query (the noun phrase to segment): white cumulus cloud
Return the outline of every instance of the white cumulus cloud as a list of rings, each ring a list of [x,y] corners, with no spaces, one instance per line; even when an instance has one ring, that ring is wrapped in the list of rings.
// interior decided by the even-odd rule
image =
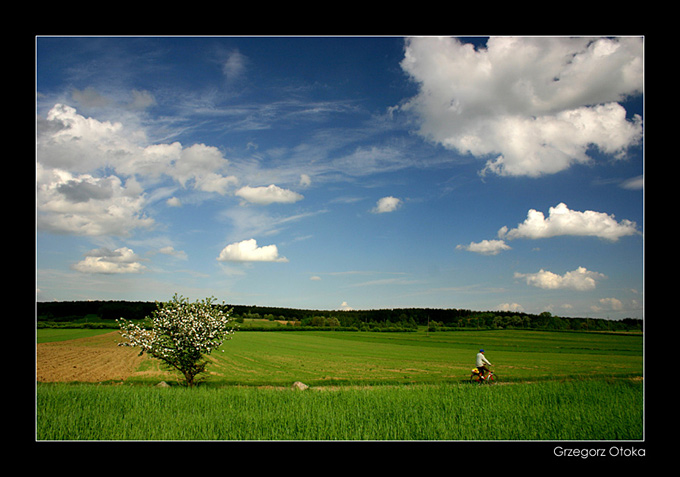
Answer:
[[[565,235],[578,236],[592,236],[616,242],[620,237],[639,234],[636,223],[625,219],[617,222],[614,216],[605,213],[588,210],[582,212],[570,210],[563,202],[554,207],[550,207],[547,219],[541,211],[530,209],[524,222],[519,224],[516,228],[509,230],[503,226],[498,233],[499,238],[515,239],[520,238],[534,239],[546,238]]]
[[[502,251],[512,249],[502,240],[483,240],[477,243],[472,242],[468,245],[459,245],[455,248],[481,254],[486,255],[496,255]]]
[[[190,180],[194,188],[207,192],[215,192],[224,196],[230,186],[236,184],[237,180],[234,176],[225,176],[221,173],[227,167],[228,163],[218,148],[198,143],[184,149],[178,142],[172,144],[180,152],[178,156],[170,155],[173,159],[171,164],[165,172],[185,187]]]
[[[310,186],[312,182],[311,177],[307,174],[304,174],[304,173],[300,175],[299,185],[302,187],[308,187]]]
[[[392,212],[398,209],[402,204],[402,200],[391,196],[387,196],[389,197],[384,197],[378,200],[375,207],[371,211],[376,214],[383,213],[387,213]]]
[[[129,178],[125,184],[117,176],[95,177],[89,174],[73,174],[60,169],[45,170],[39,162],[36,166],[37,192],[37,224],[40,229],[58,233],[86,236],[99,236],[104,235],[127,236],[135,228],[148,228],[155,224],[153,220],[144,214],[143,209],[146,203],[146,198],[137,182]]]
[[[73,269],[83,273],[110,274],[137,273],[142,271],[146,268],[141,264],[138,256],[130,249],[126,247],[122,247],[114,250],[103,248],[92,250],[86,254],[85,259],[73,265]]]
[[[504,303],[497,306],[498,310],[503,311],[521,312],[524,311],[522,306],[520,304],[514,303]]]
[[[470,154],[487,161],[482,172],[513,176],[538,176],[565,170],[573,164],[590,162],[589,149],[594,146],[605,154],[622,157],[630,147],[639,143],[642,136],[642,118],[637,115],[629,119],[619,101],[642,92],[643,79],[642,38],[580,38],[512,37],[490,38],[484,48],[477,48],[453,38],[423,38],[407,39],[402,68],[419,86],[419,93],[401,108],[415,114],[419,121],[419,133],[428,139],[464,154]]]
[[[623,308],[623,304],[619,299],[615,298],[603,298],[599,300],[600,304],[607,309],[610,309],[614,311],[621,311]]]
[[[286,262],[289,260],[284,257],[279,257],[278,249],[276,245],[270,245],[258,247],[255,238],[227,245],[220,253],[217,259],[218,261],[241,262]]]
[[[266,187],[255,187],[245,186],[236,191],[235,194],[249,202],[260,205],[268,205],[274,203],[294,203],[304,198],[302,195],[290,190],[281,188],[273,184]]]
[[[170,246],[166,246],[159,249],[159,253],[166,255],[169,255],[180,259],[185,260],[187,259],[187,255],[186,252],[179,250],[175,250],[174,247]]]
[[[184,187],[224,195],[237,179],[225,173],[229,163],[217,148],[200,144],[184,147],[178,142],[167,144],[149,144],[143,129],[116,121],[103,121],[81,115],[71,106],[56,103],[43,118],[37,117],[36,161],[38,228],[61,233],[94,236],[111,234],[125,236],[137,227],[150,227],[154,221],[143,214],[147,199],[142,186],[169,177]]]
[[[167,198],[166,204],[170,207],[180,207],[183,205],[182,204],[181,200],[176,197],[172,197],[168,199]]]
[[[526,274],[515,272],[515,278],[524,279],[528,285],[546,289],[570,289],[582,291],[591,290],[595,288],[598,280],[607,278],[604,274],[597,272],[590,271],[583,267],[579,267],[575,270],[567,272],[563,275],[559,275],[555,273],[541,269],[539,272]]]

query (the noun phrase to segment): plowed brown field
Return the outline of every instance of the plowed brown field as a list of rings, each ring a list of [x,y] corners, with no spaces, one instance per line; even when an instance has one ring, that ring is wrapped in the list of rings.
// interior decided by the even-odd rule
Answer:
[[[139,350],[134,348],[117,346],[117,342],[121,339],[118,331],[91,337],[73,340],[36,344],[36,378],[38,382],[98,382],[114,380],[123,380],[134,374],[142,362],[148,358],[139,355]]]

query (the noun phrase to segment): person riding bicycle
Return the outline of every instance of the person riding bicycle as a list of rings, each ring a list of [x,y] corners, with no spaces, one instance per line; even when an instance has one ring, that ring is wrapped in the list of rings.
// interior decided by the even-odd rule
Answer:
[[[482,379],[486,379],[484,377],[485,372],[487,372],[490,370],[484,365],[488,365],[492,366],[492,364],[488,361],[484,355],[484,349],[480,349],[478,354],[476,356],[476,366],[479,372]]]

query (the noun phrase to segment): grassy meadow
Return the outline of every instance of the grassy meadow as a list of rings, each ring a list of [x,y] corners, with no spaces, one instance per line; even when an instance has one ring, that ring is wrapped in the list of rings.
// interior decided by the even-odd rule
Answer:
[[[36,439],[41,440],[598,440],[638,440],[643,438],[643,339],[641,335],[500,330],[428,333],[328,332],[238,332],[212,355],[205,381],[198,387],[190,390],[178,384],[151,359],[144,361],[139,370],[119,385],[39,383],[36,389]],[[467,383],[477,349],[484,348],[500,379],[493,387]],[[291,389],[292,382],[300,380],[311,387],[303,392]],[[53,330],[38,330],[38,341],[50,341]],[[161,378],[172,385],[167,389],[154,386]],[[74,337],[82,330],[70,330]]]
[[[63,341],[78,339],[95,336],[112,332],[108,329],[99,330],[95,329],[81,329],[59,328],[53,329],[43,329],[37,330],[36,338],[36,342],[39,343]]]

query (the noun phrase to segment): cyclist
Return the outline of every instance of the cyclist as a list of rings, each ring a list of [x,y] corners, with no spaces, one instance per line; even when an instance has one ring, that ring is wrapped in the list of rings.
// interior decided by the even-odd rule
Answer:
[[[492,366],[492,364],[488,361],[484,355],[484,349],[480,349],[478,354],[476,356],[476,366],[479,372],[482,379],[485,379],[484,374],[490,370],[484,365],[488,365]]]

